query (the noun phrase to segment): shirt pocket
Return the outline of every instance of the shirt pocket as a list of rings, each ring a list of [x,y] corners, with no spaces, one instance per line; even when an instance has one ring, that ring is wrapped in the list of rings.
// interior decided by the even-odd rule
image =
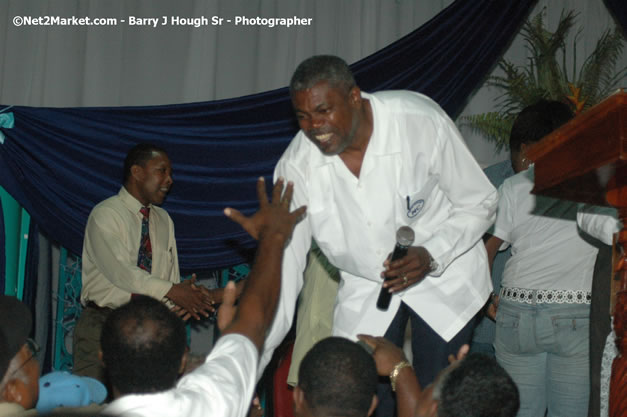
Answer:
[[[396,194],[399,201],[397,208],[397,219],[400,224],[410,225],[416,223],[429,209],[432,204],[432,197],[434,194],[434,190],[439,180],[439,175],[430,175],[419,190],[413,191],[406,192],[400,191]]]

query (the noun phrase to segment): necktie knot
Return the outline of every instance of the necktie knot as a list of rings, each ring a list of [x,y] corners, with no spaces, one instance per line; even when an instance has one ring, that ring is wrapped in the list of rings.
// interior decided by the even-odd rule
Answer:
[[[144,216],[143,217],[147,219],[149,218],[150,211],[150,207],[143,207],[140,209],[140,213]]]

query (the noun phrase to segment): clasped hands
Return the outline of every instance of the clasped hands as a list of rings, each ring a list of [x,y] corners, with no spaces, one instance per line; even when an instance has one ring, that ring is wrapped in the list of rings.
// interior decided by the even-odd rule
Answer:
[[[191,318],[198,320],[202,317],[208,317],[211,313],[215,312],[215,305],[222,303],[223,289],[208,289],[201,285],[196,285],[196,274],[192,274],[192,278],[173,285],[166,295],[175,305],[170,309],[185,321]]]

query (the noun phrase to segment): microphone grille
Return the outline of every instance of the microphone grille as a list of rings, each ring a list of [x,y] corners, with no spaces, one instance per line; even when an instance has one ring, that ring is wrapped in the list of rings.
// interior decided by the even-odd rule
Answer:
[[[406,226],[402,226],[397,230],[396,235],[396,240],[399,245],[404,246],[410,246],[413,242],[415,238],[415,233],[410,227]]]

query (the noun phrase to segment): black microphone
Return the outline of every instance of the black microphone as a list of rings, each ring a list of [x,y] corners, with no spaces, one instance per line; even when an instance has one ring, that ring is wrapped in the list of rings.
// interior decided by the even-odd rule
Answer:
[[[394,248],[390,262],[394,261],[403,257],[407,254],[408,249],[414,241],[415,235],[413,230],[407,226],[401,226],[396,233],[396,244]],[[389,306],[392,294],[389,292],[389,288],[382,287],[377,302],[377,307],[379,310],[386,311]],[[395,277],[386,277],[384,282],[397,278]]]

